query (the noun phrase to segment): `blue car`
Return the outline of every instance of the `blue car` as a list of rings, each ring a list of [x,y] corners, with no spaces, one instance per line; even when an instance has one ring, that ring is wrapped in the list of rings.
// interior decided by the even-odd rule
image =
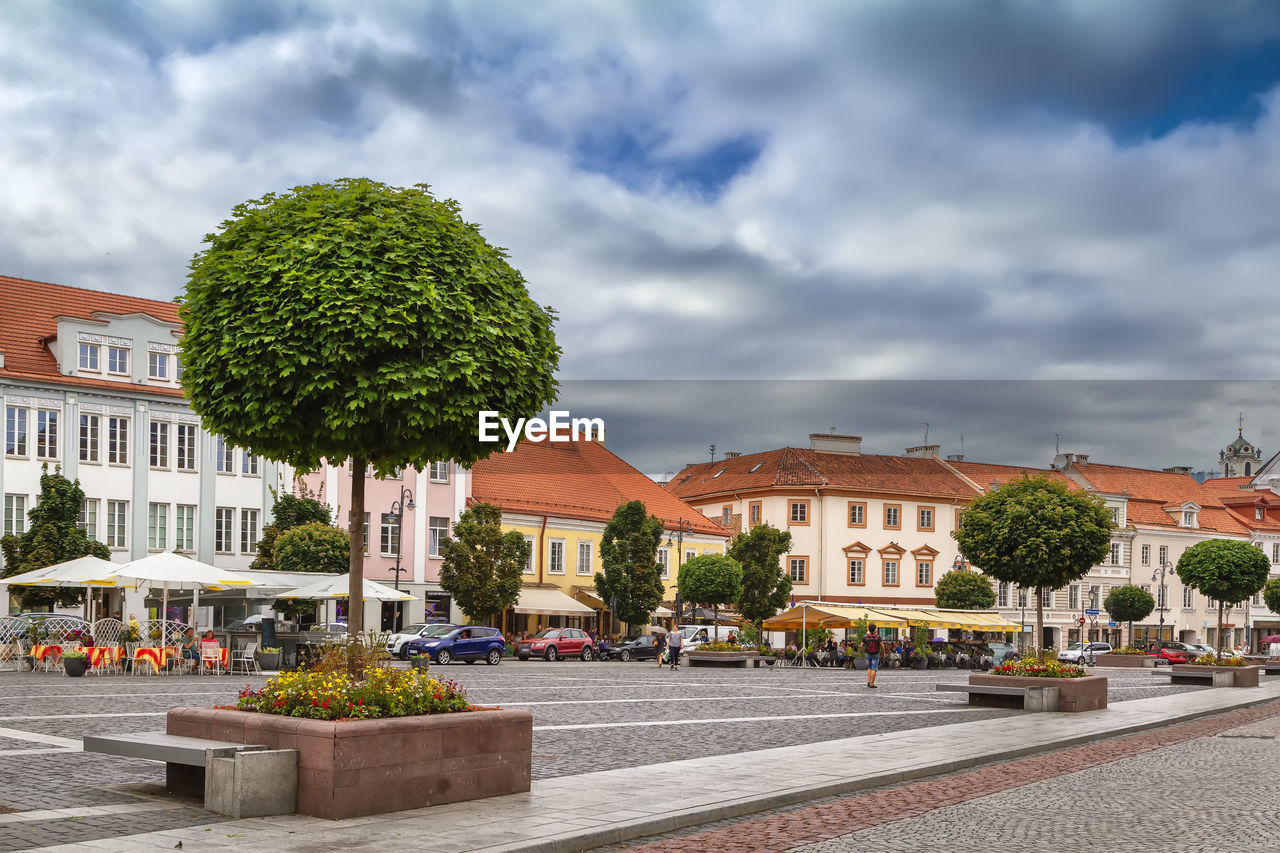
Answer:
[[[435,663],[443,665],[455,660],[462,660],[469,664],[481,659],[490,665],[498,665],[505,654],[506,648],[505,640],[498,629],[480,626],[465,626],[456,628],[440,636],[418,637],[403,644],[408,656],[427,656]]]

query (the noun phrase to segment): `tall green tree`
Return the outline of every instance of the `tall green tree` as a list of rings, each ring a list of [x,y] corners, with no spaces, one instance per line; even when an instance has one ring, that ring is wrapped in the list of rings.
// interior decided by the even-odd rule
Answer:
[[[318,522],[328,525],[332,523],[332,512],[329,506],[321,502],[300,481],[295,484],[300,494],[278,493],[273,487],[272,523],[263,527],[256,556],[249,568],[257,570],[270,570],[274,568],[274,552],[277,539],[283,532],[310,522]]]
[[[789,573],[782,568],[781,557],[790,551],[792,541],[790,532],[777,529],[766,523],[761,523],[735,537],[727,553],[742,567],[742,591],[737,603],[740,613],[760,630],[763,622],[786,607],[793,585]]]
[[[320,521],[311,521],[284,531],[276,541],[273,567],[276,571],[297,572],[318,572],[342,574],[348,571],[347,536],[346,532]]]
[[[962,514],[959,527],[953,534],[962,555],[974,566],[995,579],[1036,590],[1036,634],[1034,646],[1039,649],[1043,636],[1043,591],[1057,589],[1084,576],[1108,554],[1113,520],[1102,500],[1044,476],[1016,479],[975,498]]]
[[[38,501],[28,512],[28,527],[22,535],[9,534],[0,539],[0,544],[4,557],[4,578],[90,555],[109,560],[110,552],[103,543],[91,540],[78,525],[85,495],[77,480],[71,481],[58,471],[50,474],[45,464],[40,479],[41,492]],[[46,610],[55,605],[68,606],[84,602],[83,588],[63,587],[52,588],[16,586],[8,588],[26,610]]]
[[[312,471],[324,460],[350,460],[352,471],[388,475],[400,467],[452,459],[468,467],[500,446],[480,440],[477,413],[491,410],[509,418],[533,416],[554,399],[560,350],[552,334],[554,311],[531,300],[521,274],[507,262],[505,251],[486,242],[477,225],[464,221],[457,201],[436,199],[424,184],[400,189],[363,178],[302,186],[237,205],[192,261],[180,312],[184,325],[182,386],[208,429],[267,458]],[[363,580],[362,531],[358,522],[349,528],[348,553],[353,600]],[[351,518],[362,519],[365,509],[365,478],[352,478]],[[351,608],[350,633],[362,632],[362,608]]]
[[[965,570],[953,570],[943,575],[938,581],[935,587],[935,598],[937,606],[941,608],[969,610],[987,610],[995,605],[995,594],[990,582],[982,573]]]
[[[649,515],[643,501],[635,500],[618,507],[603,533],[600,550],[603,571],[594,575],[594,586],[601,599],[609,605],[615,617],[626,623],[630,632],[631,626],[648,624],[651,615],[660,605],[664,596],[664,587],[656,555],[663,531],[663,523],[655,516]]]
[[[483,621],[491,623],[507,608],[514,606],[519,596],[523,570],[529,559],[532,546],[518,531],[503,532],[501,526],[501,508],[490,503],[477,503],[467,508],[453,527],[452,536],[441,541],[443,560],[440,578],[440,586],[452,596],[460,608],[474,624]]]
[[[678,586],[682,599],[687,602],[711,606],[717,625],[719,608],[737,601],[742,596],[743,570],[740,564],[729,555],[705,554],[684,562],[679,571]]]
[[[1236,605],[1261,590],[1268,580],[1270,562],[1263,551],[1250,543],[1238,540],[1206,539],[1187,549],[1178,560],[1176,571],[1183,583],[1218,602],[1217,629],[1215,643],[1220,648],[1224,646],[1223,639],[1224,608]]]
[[[1263,601],[1267,608],[1273,613],[1280,613],[1280,577],[1268,579],[1262,590],[1263,596]]]
[[[1114,588],[1107,596],[1103,603],[1104,608],[1112,620],[1128,623],[1128,633],[1130,646],[1133,642],[1133,622],[1143,620],[1154,610],[1156,602],[1152,593],[1130,584]]]

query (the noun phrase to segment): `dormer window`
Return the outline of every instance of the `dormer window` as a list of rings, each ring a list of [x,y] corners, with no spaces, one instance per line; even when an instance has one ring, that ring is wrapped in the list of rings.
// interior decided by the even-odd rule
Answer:
[[[1263,508],[1259,507],[1255,509],[1255,520],[1264,520],[1265,512]]]
[[[84,343],[79,343],[79,369],[83,371],[100,372],[100,346],[96,344]]]
[[[1186,527],[1196,527],[1196,512],[1193,510],[1182,510],[1182,517],[1181,526]]]

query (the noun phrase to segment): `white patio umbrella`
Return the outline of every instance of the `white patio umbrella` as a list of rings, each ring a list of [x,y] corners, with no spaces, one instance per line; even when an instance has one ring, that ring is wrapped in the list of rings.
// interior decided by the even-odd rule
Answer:
[[[322,580],[281,594],[278,598],[305,599],[337,599],[349,597],[350,578],[346,575],[339,576]],[[414,595],[364,578],[362,600],[400,601],[417,600]]]
[[[0,583],[11,585],[62,587],[66,586],[114,588],[119,587],[131,587],[137,585],[126,579],[112,576],[120,565],[91,555],[78,558],[6,578],[0,579]],[[85,603],[87,621],[92,621],[91,604],[93,600],[91,595]]]
[[[158,553],[115,567],[114,577],[148,582],[153,586],[158,583],[162,586],[162,620],[167,613],[167,593],[171,584],[180,589],[193,588],[193,612],[198,612],[198,597],[200,588],[220,589],[231,586],[251,586],[260,583],[250,576],[221,568],[172,552]]]

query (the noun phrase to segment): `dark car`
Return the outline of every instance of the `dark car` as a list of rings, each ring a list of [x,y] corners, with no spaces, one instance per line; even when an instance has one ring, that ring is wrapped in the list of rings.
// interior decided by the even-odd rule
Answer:
[[[640,636],[639,637],[629,638],[615,648],[614,652],[619,660],[625,662],[632,660],[652,660],[656,659],[659,647],[655,636]]]
[[[498,629],[480,626],[463,626],[439,636],[418,637],[403,644],[408,656],[428,656],[434,663],[445,665],[456,659],[471,663],[481,659],[490,665],[498,665],[505,654],[506,646],[505,640]]]
[[[540,656],[550,661],[572,656],[580,656],[583,661],[593,660],[595,650],[591,636],[584,631],[576,628],[548,628],[532,638],[521,640],[517,643],[516,652],[521,661],[526,661],[532,656]]]

